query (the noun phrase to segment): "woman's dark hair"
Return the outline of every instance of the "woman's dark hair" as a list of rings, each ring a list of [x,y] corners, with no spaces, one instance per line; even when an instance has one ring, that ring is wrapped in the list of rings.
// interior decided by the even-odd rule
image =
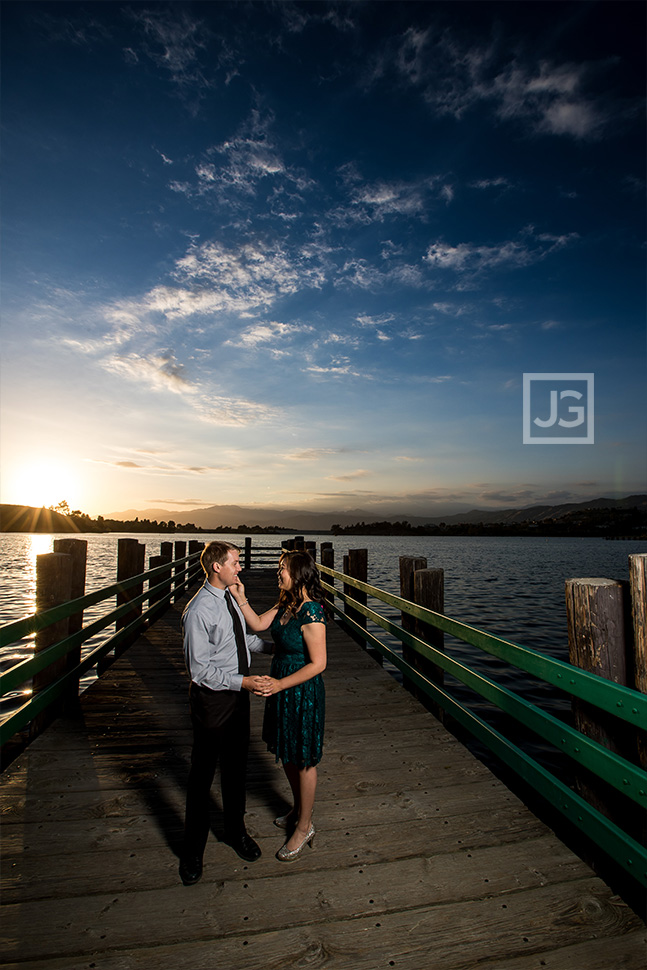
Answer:
[[[292,581],[292,587],[288,590],[280,590],[278,605],[294,615],[301,604],[300,596],[303,591],[312,600],[321,604],[327,615],[328,611],[324,592],[321,586],[319,572],[311,555],[306,551],[295,550],[284,553],[281,557],[279,563],[287,568]]]

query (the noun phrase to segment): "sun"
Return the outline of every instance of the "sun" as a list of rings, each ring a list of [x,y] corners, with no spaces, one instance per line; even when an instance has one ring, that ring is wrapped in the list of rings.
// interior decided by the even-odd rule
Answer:
[[[76,508],[75,499],[79,491],[79,484],[70,468],[57,460],[42,459],[37,461],[32,460],[15,468],[11,476],[12,482],[11,487],[12,503],[35,507],[52,507],[66,500],[71,508]]]

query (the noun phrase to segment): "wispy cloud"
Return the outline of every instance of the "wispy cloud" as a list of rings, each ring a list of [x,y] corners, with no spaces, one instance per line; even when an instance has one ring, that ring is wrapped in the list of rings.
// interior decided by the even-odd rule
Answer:
[[[189,395],[198,393],[198,387],[190,382],[185,375],[185,368],[170,354],[145,357],[132,353],[124,356],[116,355],[106,358],[101,362],[104,369],[117,374],[131,381],[140,382],[156,391],[169,391],[176,394]]]
[[[211,30],[204,20],[192,16],[190,11],[183,7],[128,7],[127,13],[142,31],[141,53],[169,75],[172,81],[195,113],[203,93],[212,87],[213,81],[201,64],[212,36]],[[131,47],[126,59],[133,64],[139,63],[138,52]]]
[[[358,469],[348,473],[336,475],[331,475],[327,476],[327,479],[333,481],[352,481],[369,477],[372,475],[370,471],[363,469]]]
[[[533,227],[527,227],[517,239],[505,241],[496,245],[478,245],[470,243],[460,243],[453,245],[440,241],[431,243],[423,260],[435,270],[447,270],[473,276],[497,269],[526,267],[544,259],[554,252],[562,249],[579,238],[577,233],[556,235],[548,233],[536,233]]]
[[[261,345],[276,344],[281,341],[285,341],[294,336],[303,333],[312,333],[313,327],[306,325],[290,324],[274,321],[264,323],[257,323],[246,328],[239,332],[236,337],[229,338],[224,345],[254,349]],[[282,353],[277,346],[269,348],[271,353]]]
[[[264,217],[274,216],[284,221],[296,218],[305,212],[307,193],[316,185],[300,166],[291,165],[284,158],[285,149],[279,146],[273,134],[274,114],[259,101],[232,137],[205,150],[200,161],[195,164],[195,178],[171,181],[170,188],[201,205],[207,202],[240,213],[252,204],[263,207]]]
[[[333,209],[327,215],[328,222],[341,227],[356,222],[364,224],[382,222],[391,217],[405,217],[426,221],[433,202],[440,201],[448,204],[453,198],[453,189],[439,176],[426,177],[415,181],[393,180],[375,180],[371,182],[364,180],[357,166],[353,163],[347,163],[338,170],[348,196],[348,202]]]
[[[608,63],[555,63],[545,59],[537,61],[519,52],[510,60],[510,38],[468,46],[449,30],[438,32],[430,28],[423,30],[412,27],[390,42],[380,56],[374,60],[366,82],[370,84],[393,72],[410,85],[418,89],[426,102],[435,113],[461,119],[468,111],[488,103],[500,121],[518,121],[535,134],[547,134],[584,139],[599,138],[618,110],[607,100],[588,91],[589,82],[610,67]]]
[[[285,459],[292,461],[315,462],[328,458],[333,455],[350,453],[352,449],[346,448],[333,448],[322,447],[318,448],[313,448],[305,449],[301,451],[285,455]]]
[[[140,354],[131,353],[127,355],[114,355],[101,360],[100,365],[107,371],[152,392],[165,392],[180,395],[200,421],[221,426],[247,425],[256,422],[274,419],[278,411],[272,406],[230,394],[224,394],[217,387],[188,378],[185,368],[170,354],[145,356]]]
[[[372,376],[367,371],[361,371],[354,367],[348,357],[336,357],[331,360],[329,364],[325,365],[319,365],[313,364],[306,367],[306,371],[320,377],[326,376],[335,378],[350,377],[362,378],[368,380],[373,380]]]

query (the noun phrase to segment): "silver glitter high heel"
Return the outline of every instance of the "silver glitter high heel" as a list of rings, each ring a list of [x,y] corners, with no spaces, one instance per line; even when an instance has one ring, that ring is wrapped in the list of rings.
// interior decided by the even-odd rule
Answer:
[[[306,844],[309,844],[312,849],[315,833],[315,827],[312,823],[308,832],[305,838],[302,842],[295,850],[287,850],[287,843],[276,853],[276,857],[279,861],[286,862],[295,861],[301,854]]]
[[[290,825],[294,820],[295,814],[293,809],[291,811],[282,816],[276,818],[273,824],[277,827],[283,830],[287,830]]]

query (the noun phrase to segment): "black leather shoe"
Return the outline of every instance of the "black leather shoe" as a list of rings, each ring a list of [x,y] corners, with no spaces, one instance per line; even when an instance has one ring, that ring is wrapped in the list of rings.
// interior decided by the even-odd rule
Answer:
[[[261,855],[261,850],[257,843],[246,833],[234,838],[225,838],[226,843],[231,846],[240,857],[249,862],[256,861]]]
[[[203,870],[203,863],[202,858],[195,856],[180,859],[179,874],[184,885],[191,885],[197,883],[202,876]]]

